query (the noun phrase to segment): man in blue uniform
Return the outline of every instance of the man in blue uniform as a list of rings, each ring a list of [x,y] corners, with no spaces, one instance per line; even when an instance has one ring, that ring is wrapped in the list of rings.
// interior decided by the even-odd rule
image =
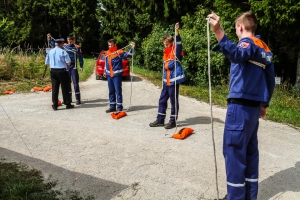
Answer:
[[[58,39],[54,41],[55,43],[55,48],[51,49],[47,55],[46,56],[45,64],[50,68],[51,79],[52,85],[52,100],[53,104],[52,107],[54,111],[56,111],[58,106],[58,101],[59,87],[61,83],[63,98],[64,103],[65,101],[66,109],[68,109],[74,108],[74,105],[71,105],[71,102],[68,94],[69,84],[69,79],[67,71],[67,67],[70,66],[71,62],[69,56],[66,51],[62,49],[63,45],[64,39]]]
[[[257,134],[259,123],[259,118],[264,117],[275,87],[274,66],[271,60],[273,55],[267,45],[255,35],[256,28],[258,23],[255,15],[251,12],[245,12],[236,18],[235,23],[236,34],[239,39],[238,44],[231,42],[220,27],[220,17],[213,13],[208,15],[207,18],[218,41],[218,45],[212,50],[221,52],[231,61],[230,74],[230,82],[228,100],[228,105],[225,123],[223,143],[223,154],[225,159],[227,183],[227,200],[257,200],[259,159]]]
[[[108,86],[109,90],[109,100],[110,104],[108,109],[105,111],[108,113],[116,111],[122,111],[123,109],[122,100],[122,75],[124,72],[122,63],[122,59],[124,59],[128,57],[131,57],[135,46],[135,42],[131,42],[130,44],[132,48],[127,52],[121,49],[118,50],[116,43],[114,39],[110,39],[109,41],[108,39],[108,45],[109,49],[105,52],[105,70],[104,77],[107,77]]]
[[[183,56],[181,38],[178,31],[179,27],[179,23],[176,23],[175,26],[176,44],[174,44],[174,38],[169,35],[164,36],[162,40],[165,47],[163,61],[164,59],[163,88],[159,100],[159,104],[157,117],[156,121],[149,124],[150,127],[159,127],[164,126],[167,130],[176,127],[176,121],[178,117],[179,105],[178,99],[179,91],[179,84],[185,81],[184,71],[180,63]],[[169,97],[171,104],[171,114],[170,118],[169,123],[165,124],[164,123],[166,116],[167,104]]]
[[[79,77],[77,63],[77,58],[78,58],[80,65],[80,72],[84,71],[83,70],[83,64],[84,64],[82,52],[80,46],[74,43],[74,37],[72,36],[68,36],[67,38],[68,44],[64,43],[64,48],[67,52],[68,53],[71,60],[71,64],[69,68],[68,67],[68,72],[70,79],[70,83],[72,79],[74,87],[76,101],[76,105],[81,104],[81,97],[79,83]],[[48,34],[48,39],[51,45],[53,46],[54,42],[54,40],[51,36],[51,34]],[[71,83],[69,86],[69,94],[72,102],[72,94]]]

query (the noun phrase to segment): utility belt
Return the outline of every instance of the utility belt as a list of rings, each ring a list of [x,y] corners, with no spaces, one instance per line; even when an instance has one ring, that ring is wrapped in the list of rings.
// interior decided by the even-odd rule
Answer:
[[[66,71],[66,68],[50,68],[51,71]]]
[[[254,107],[259,107],[261,104],[261,102],[257,101],[250,100],[246,99],[238,98],[228,98],[227,101],[229,103],[237,104],[245,106]]]

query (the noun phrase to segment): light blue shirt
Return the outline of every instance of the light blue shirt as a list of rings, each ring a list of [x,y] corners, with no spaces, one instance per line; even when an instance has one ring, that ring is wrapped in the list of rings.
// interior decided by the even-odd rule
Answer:
[[[59,47],[57,45],[55,48],[50,50],[48,54],[46,56],[45,64],[50,66],[51,69],[58,69],[67,68],[67,64],[65,63],[70,63],[71,61],[69,56],[67,52]]]

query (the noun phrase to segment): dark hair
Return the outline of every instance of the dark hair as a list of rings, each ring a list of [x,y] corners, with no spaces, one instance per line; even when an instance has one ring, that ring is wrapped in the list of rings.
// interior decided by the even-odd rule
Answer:
[[[235,23],[237,24],[238,23],[242,23],[247,31],[249,31],[253,33],[255,33],[257,28],[258,21],[255,15],[255,14],[250,11],[246,12],[245,12],[241,14],[235,19]]]
[[[164,42],[164,41],[172,43],[174,40],[174,38],[170,35],[166,35],[162,38],[162,42]]]
[[[69,36],[71,35],[67,36],[67,39],[74,40],[74,36]]]
[[[116,43],[116,41],[114,39],[110,39],[106,42],[111,43],[117,44]]]

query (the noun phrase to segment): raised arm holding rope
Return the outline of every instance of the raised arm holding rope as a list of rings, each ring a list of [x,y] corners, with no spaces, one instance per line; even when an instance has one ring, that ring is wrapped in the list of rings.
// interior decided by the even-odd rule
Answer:
[[[109,49],[106,51],[105,56],[105,71],[103,75],[103,76],[107,78],[109,93],[109,103],[110,101],[109,108],[105,111],[108,113],[117,111],[121,111],[123,110],[123,106],[122,104],[123,100],[122,95],[122,75],[124,71],[123,70],[122,59],[124,58],[131,57],[134,50],[135,45],[134,41],[130,43],[131,48],[128,53],[122,49],[118,49],[116,43],[115,39],[111,39],[107,41]]]
[[[72,36],[68,36],[67,39],[68,43],[65,43],[63,46],[64,48],[67,52],[68,53],[71,60],[71,64],[67,69],[69,75],[70,81],[72,80],[74,87],[76,101],[76,105],[82,104],[81,103],[81,97],[79,83],[79,75],[77,65],[77,58],[78,58],[80,65],[80,72],[82,72],[84,63],[82,52],[80,46],[74,43],[74,39],[76,39]],[[49,42],[53,47],[54,42],[54,38],[52,37],[50,33],[48,33],[47,36]],[[71,83],[69,86],[69,93],[72,103],[72,94]]]
[[[228,98],[228,105],[225,123],[223,143],[223,154],[225,159],[227,182],[227,190],[228,194],[226,199],[231,200],[256,200],[258,189],[258,166],[259,160],[257,135],[260,117],[264,117],[274,90],[275,83],[274,76],[274,66],[271,60],[273,55],[267,45],[255,35],[257,24],[256,16],[251,12],[244,12],[235,19],[235,24],[236,34],[239,39],[238,45],[230,41],[220,26],[220,17],[214,13],[208,14],[207,19],[211,25],[211,29],[217,38],[218,44],[212,51],[222,52],[231,62],[230,73],[230,82]]]
[[[185,81],[185,76],[184,71],[180,63],[183,56],[181,38],[179,34],[179,23],[175,23],[175,38],[176,44],[174,44],[174,39],[171,35],[167,35],[163,37],[162,41],[165,47],[163,61],[164,61],[163,66],[164,71],[163,74],[163,86],[161,94],[159,100],[159,104],[157,117],[156,121],[149,124],[150,127],[160,127],[164,126],[166,129],[170,129],[176,127],[176,121],[178,117],[179,105],[178,99],[179,91],[179,84]],[[169,122],[170,123],[164,124],[166,116],[167,102],[170,97],[171,104],[171,114]]]

